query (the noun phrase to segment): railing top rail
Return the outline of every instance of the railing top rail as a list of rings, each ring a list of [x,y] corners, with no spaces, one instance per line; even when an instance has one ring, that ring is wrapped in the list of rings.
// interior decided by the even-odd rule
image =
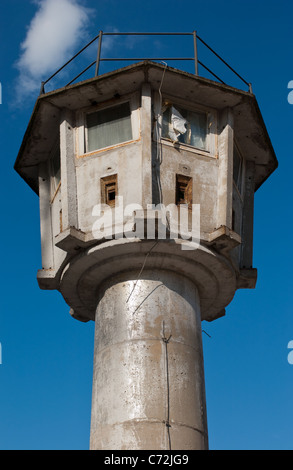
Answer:
[[[58,74],[84,51],[98,39],[98,52],[96,60],[89,65],[65,86],[70,85],[95,64],[96,64],[95,76],[98,76],[100,62],[121,61],[153,60],[158,61],[195,61],[195,75],[198,75],[198,64],[206,70],[219,81],[224,84],[225,82],[220,78],[213,71],[200,61],[198,60],[197,53],[197,40],[199,41],[207,48],[232,72],[246,85],[249,87],[249,91],[252,92],[251,84],[247,81],[233,68],[197,34],[195,30],[192,32],[107,32],[99,31],[99,34],[97,35],[62,66],[45,81],[42,82],[40,94],[45,92],[44,86]],[[113,58],[102,58],[101,56],[102,40],[103,36],[193,36],[194,44],[194,57],[167,57],[153,58],[149,57],[145,58],[140,57],[136,58],[115,57]]]
[[[189,35],[193,35],[193,32],[103,32],[103,35],[182,35],[180,36]]]

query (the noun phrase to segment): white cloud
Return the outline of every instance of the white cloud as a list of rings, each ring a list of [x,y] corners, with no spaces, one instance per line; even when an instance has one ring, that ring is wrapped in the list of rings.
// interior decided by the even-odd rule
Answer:
[[[39,87],[41,79],[47,79],[49,74],[53,72],[67,61],[74,48],[79,42],[84,35],[84,28],[89,19],[89,10],[75,0],[37,0],[34,2],[38,5],[38,9],[29,26],[25,40],[21,45],[21,55],[16,65],[19,71],[22,82],[22,91],[30,92]]]

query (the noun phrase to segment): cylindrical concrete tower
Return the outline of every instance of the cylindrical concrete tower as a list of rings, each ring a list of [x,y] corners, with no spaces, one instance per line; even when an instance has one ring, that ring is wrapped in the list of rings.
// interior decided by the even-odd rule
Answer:
[[[38,99],[14,168],[40,196],[42,268],[37,275],[41,289],[58,289],[68,304],[73,317],[82,321],[95,321],[95,338],[90,449],[182,449],[208,449],[208,441],[201,325],[202,320],[211,321],[225,314],[225,310],[238,288],[255,288],[256,271],[252,266],[254,193],[278,165],[254,95],[222,84],[149,61],[145,61],[42,95]]]
[[[207,428],[206,423],[203,360],[201,337],[200,301],[194,284],[187,278],[179,274],[168,271],[154,269],[145,271],[142,278],[138,281],[130,298],[136,279],[137,273],[127,272],[108,281],[101,287],[101,299],[98,305],[96,315],[96,326],[92,414],[91,448],[104,449],[162,449],[207,448]]]

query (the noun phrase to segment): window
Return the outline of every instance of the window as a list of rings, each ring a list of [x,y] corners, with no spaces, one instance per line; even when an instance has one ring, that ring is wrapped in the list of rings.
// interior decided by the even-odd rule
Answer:
[[[187,110],[167,102],[163,106],[162,135],[163,138],[167,138],[173,141],[177,141],[203,150],[207,150],[207,114],[202,112],[198,112]]]
[[[61,182],[61,170],[60,153],[60,149],[59,138],[57,142],[55,145],[50,158],[49,163],[50,167],[51,187],[51,197],[53,198],[55,195],[60,186]]]
[[[91,113],[87,114],[86,118],[87,134],[87,138],[86,151],[89,152],[114,145],[120,143],[132,140],[131,114],[129,101],[116,106],[114,106]]]
[[[235,231],[235,224],[236,214],[234,209],[232,209],[232,230]]]
[[[107,177],[101,178],[101,202],[110,206],[110,207],[114,207],[115,205],[115,198],[118,194],[118,190],[117,175],[112,175]]]
[[[182,204],[186,204],[188,205],[188,209],[191,210],[192,208],[192,178],[187,176],[181,175],[176,175],[176,204],[178,205]]]
[[[233,179],[236,186],[241,195],[242,187],[243,165],[243,160],[237,147],[235,143],[234,145],[233,154]]]

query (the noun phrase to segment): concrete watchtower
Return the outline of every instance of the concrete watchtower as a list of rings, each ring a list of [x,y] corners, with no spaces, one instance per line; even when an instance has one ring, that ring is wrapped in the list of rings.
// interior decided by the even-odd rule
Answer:
[[[37,101],[14,168],[40,197],[42,267],[37,276],[40,289],[58,289],[67,302],[73,317],[83,322],[96,321],[90,448],[97,449],[208,449],[201,325],[202,320],[212,321],[223,315],[238,288],[255,288],[256,274],[252,261],[254,193],[277,167],[277,161],[254,95],[229,86],[153,62],[145,61],[41,95]]]

